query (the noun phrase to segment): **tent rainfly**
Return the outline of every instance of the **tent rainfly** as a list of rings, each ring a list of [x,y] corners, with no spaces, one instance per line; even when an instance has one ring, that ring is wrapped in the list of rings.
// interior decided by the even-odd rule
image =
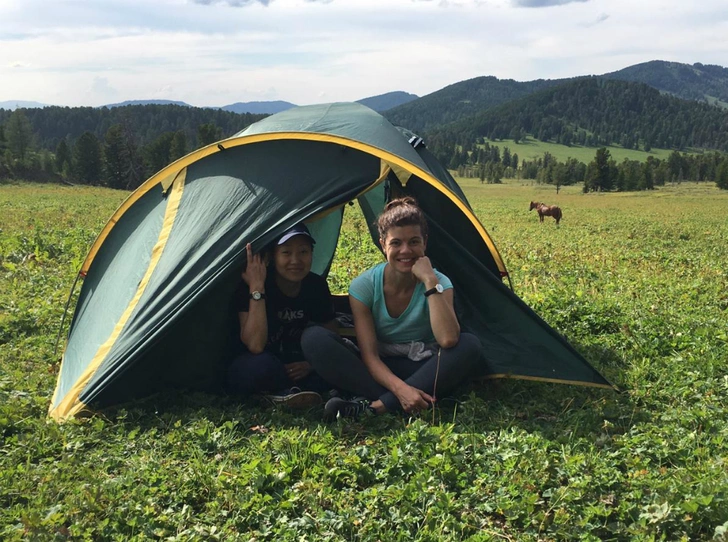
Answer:
[[[450,277],[456,289],[456,306],[463,328],[475,333],[482,342],[482,375],[489,378],[510,377],[606,387],[613,387],[578,352],[503,283],[507,270],[492,240],[475,215],[460,187],[415,134],[395,127],[368,107],[353,103],[335,103],[294,108],[261,120],[234,136],[190,153],[155,174],[126,199],[99,234],[80,270],[83,283],[74,312],[49,414],[59,421],[88,410],[125,402],[171,388],[217,390],[237,337],[237,321],[231,301],[245,258],[248,241],[259,251],[297,221],[305,221],[317,240],[313,271],[326,276],[334,257],[346,204],[358,202],[369,225],[390,198],[406,194],[416,198],[426,214],[430,227],[428,253],[435,266]],[[378,243],[378,235],[371,225],[371,241]]]

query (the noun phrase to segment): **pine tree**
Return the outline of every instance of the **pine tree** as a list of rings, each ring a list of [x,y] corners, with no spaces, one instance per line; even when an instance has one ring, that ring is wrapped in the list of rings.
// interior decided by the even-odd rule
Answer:
[[[186,134],[182,130],[175,132],[174,136],[172,139],[170,147],[170,160],[173,161],[184,156],[188,153],[187,146],[187,141]]]
[[[684,160],[681,154],[677,151],[673,151],[670,155],[667,162],[671,177],[671,179],[673,182],[681,178],[683,174],[684,166]]]
[[[8,149],[13,157],[21,163],[25,162],[28,153],[32,146],[32,139],[33,135],[31,126],[29,121],[22,109],[16,109],[11,115],[8,120],[5,127],[5,135]]]
[[[613,172],[611,156],[608,150],[604,147],[597,149],[595,159],[589,165],[587,169],[587,174],[585,180],[584,191],[596,191],[609,190],[613,184]]]
[[[717,187],[724,190],[728,190],[728,159],[724,158],[718,167],[716,171],[716,178],[715,182]]]
[[[200,147],[202,147],[213,143],[221,139],[222,131],[215,124],[211,123],[201,124],[198,128],[197,137],[198,135],[198,143]]]
[[[494,184],[501,184],[504,171],[504,166],[499,162],[492,162],[489,164],[487,177],[489,183]]]
[[[104,169],[106,185],[112,188],[121,189],[126,187],[128,162],[125,151],[125,147],[122,126],[119,124],[115,124],[108,129],[105,135],[103,152],[104,156]]]
[[[55,168],[58,173],[63,174],[64,170],[72,171],[72,156],[71,151],[65,138],[60,140],[56,148],[55,157]]]
[[[101,180],[103,172],[102,161],[102,148],[96,136],[90,132],[84,132],[78,139],[74,147],[74,172],[76,177],[81,183],[88,184],[101,184]]]
[[[654,185],[653,176],[651,160],[649,159],[641,165],[641,175],[639,180],[638,187],[641,190],[654,190]]]
[[[146,174],[143,156],[138,147],[135,135],[127,117],[122,122],[122,131],[124,138],[124,155],[128,163],[126,174],[126,184],[124,188],[134,190],[144,182]]]
[[[146,147],[145,151],[147,162],[149,166],[149,170],[156,173],[168,165],[171,161],[171,147],[174,134],[170,132],[166,132],[158,137],[156,140]]]
[[[511,153],[509,147],[504,147],[502,155],[502,162],[505,167],[510,167],[511,165]]]

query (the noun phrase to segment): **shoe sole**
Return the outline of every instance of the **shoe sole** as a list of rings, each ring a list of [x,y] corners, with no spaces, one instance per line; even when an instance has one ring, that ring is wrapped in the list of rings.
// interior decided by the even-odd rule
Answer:
[[[322,397],[316,392],[305,391],[286,396],[268,396],[268,399],[275,404],[287,406],[287,407],[296,409],[301,408],[308,408],[320,405],[323,401]]]

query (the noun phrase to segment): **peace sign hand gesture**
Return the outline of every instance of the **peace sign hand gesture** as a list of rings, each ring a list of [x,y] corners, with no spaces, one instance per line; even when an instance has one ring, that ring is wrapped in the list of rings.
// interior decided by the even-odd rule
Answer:
[[[242,278],[249,287],[251,291],[262,291],[264,288],[267,271],[266,263],[260,254],[253,254],[251,245],[249,242],[246,246],[247,256],[247,264],[241,275]]]

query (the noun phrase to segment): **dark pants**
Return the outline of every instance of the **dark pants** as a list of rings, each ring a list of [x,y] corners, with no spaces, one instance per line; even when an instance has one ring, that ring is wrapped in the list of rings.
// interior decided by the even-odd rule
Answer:
[[[323,393],[330,390],[331,386],[324,381],[315,371],[300,380],[294,381],[287,376],[284,362],[271,353],[265,351],[259,354],[253,354],[249,352],[242,353],[233,360],[228,369],[227,387],[229,392],[238,395],[250,395],[265,392],[278,392],[294,386],[303,390]]]
[[[358,354],[352,349],[336,334],[322,327],[305,329],[302,339],[302,348],[306,358],[320,375],[335,387],[366,398],[370,400],[381,400],[388,411],[401,410],[401,405],[395,395],[375,381]],[[441,350],[438,369],[438,353],[423,361],[414,361],[404,357],[387,357],[381,359],[394,374],[411,386],[434,396],[443,397],[474,372],[480,361],[481,353],[481,344],[477,336],[467,333],[461,333],[459,341],[455,347]]]

